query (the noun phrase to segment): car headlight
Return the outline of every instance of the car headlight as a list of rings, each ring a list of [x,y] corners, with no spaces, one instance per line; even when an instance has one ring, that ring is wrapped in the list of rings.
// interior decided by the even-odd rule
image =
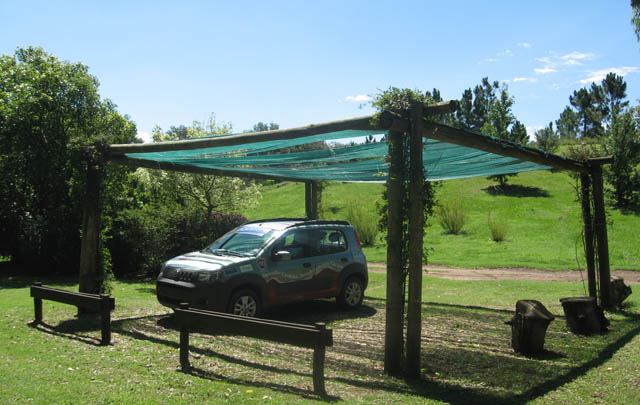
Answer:
[[[199,272],[198,275],[198,281],[203,282],[210,281],[214,281],[218,279],[218,272],[212,272],[208,271],[210,272]]]

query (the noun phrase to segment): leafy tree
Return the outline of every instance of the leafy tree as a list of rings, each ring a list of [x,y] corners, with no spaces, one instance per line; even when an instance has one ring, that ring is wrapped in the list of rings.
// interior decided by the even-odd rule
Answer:
[[[631,0],[632,14],[632,16],[631,21],[638,40],[639,42],[640,40],[640,0]]]
[[[603,142],[604,152],[613,157],[613,162],[605,168],[604,175],[606,180],[613,188],[613,196],[617,207],[625,207],[636,204],[640,199],[640,170],[638,166],[640,162],[640,107],[635,107],[619,115],[614,121]]]
[[[619,115],[623,109],[629,105],[629,101],[623,101],[626,97],[626,89],[627,85],[622,77],[611,72],[609,72],[601,84],[604,95],[604,103],[608,104],[606,112],[607,113],[608,123],[611,125],[615,117]]]
[[[559,119],[555,121],[558,135],[561,139],[568,140],[576,140],[580,131],[580,118],[578,114],[571,107],[567,106],[560,115]]]
[[[139,169],[139,179],[151,193],[155,201],[164,204],[174,204],[182,208],[193,210],[203,210],[209,218],[214,211],[237,211],[256,204],[260,195],[258,186],[251,180],[246,180],[235,177],[180,173],[143,169]],[[176,131],[174,127],[165,132],[158,126],[154,127],[152,134],[154,141],[168,141],[180,139],[179,137],[186,133],[187,139],[231,133],[231,125],[225,123],[219,124],[215,121],[215,116],[211,115],[206,123],[194,122],[191,127]]]
[[[554,131],[552,122],[550,122],[548,126],[538,130],[534,134],[538,148],[548,152],[554,152],[558,148],[559,140],[560,139],[556,132]]]
[[[62,62],[41,48],[29,47],[17,49],[13,55],[0,56],[0,208],[2,241],[0,249],[11,255],[14,261],[26,265],[45,265],[47,270],[62,269],[71,273],[78,269],[81,211],[87,165],[98,162],[105,144],[135,142],[136,126],[126,117],[121,116],[112,102],[99,98],[97,78],[89,74],[86,66],[80,63]],[[117,174],[123,173],[127,169],[109,169],[102,189],[109,190]]]
[[[279,128],[279,124],[273,122],[267,123],[259,122],[253,126],[253,132],[262,132],[267,131],[278,130]]]
[[[570,104],[577,110],[579,121],[582,126],[582,138],[595,138],[603,135],[604,130],[601,124],[606,115],[606,111],[602,107],[605,100],[604,92],[599,85],[593,83],[590,89],[584,88],[575,91],[570,98]]]

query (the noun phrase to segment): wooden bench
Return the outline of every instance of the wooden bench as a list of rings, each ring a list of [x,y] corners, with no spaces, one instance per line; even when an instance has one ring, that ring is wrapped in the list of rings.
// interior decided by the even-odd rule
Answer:
[[[187,304],[181,304],[181,308],[175,310],[176,321],[180,328],[180,365],[185,372],[190,368],[189,359],[189,331],[196,329],[207,329],[204,333],[212,335],[221,334],[228,334],[244,336],[293,345],[301,347],[314,349],[313,360],[313,380],[314,392],[325,395],[324,372],[325,348],[333,345],[332,330],[326,328],[325,323],[316,323],[315,326],[239,316],[223,313],[188,308]]]
[[[43,318],[42,305],[42,300],[44,299],[72,305],[95,313],[99,313],[101,317],[101,345],[109,345],[111,340],[110,312],[115,309],[115,299],[106,294],[93,294],[74,292],[43,286],[41,282],[35,282],[31,287],[31,295],[34,299],[35,320],[34,323],[41,323]]]

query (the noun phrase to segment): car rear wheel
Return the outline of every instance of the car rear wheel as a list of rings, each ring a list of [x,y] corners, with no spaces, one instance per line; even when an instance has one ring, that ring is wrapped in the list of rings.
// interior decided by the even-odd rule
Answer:
[[[246,288],[235,293],[230,300],[228,307],[228,312],[235,315],[251,317],[256,317],[260,316],[261,308],[261,304],[257,294],[253,291]]]
[[[345,309],[351,309],[360,306],[363,300],[364,294],[364,287],[362,282],[359,278],[355,277],[351,277],[345,282],[339,295],[337,299],[339,306]]]

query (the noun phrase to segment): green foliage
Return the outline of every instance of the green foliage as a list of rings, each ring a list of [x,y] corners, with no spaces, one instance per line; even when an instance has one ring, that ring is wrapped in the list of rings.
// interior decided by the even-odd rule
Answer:
[[[446,233],[457,235],[463,233],[463,229],[467,218],[463,204],[460,199],[452,199],[452,200],[440,202],[435,209],[435,214],[438,221]]]
[[[505,240],[508,229],[507,222],[503,219],[498,219],[490,212],[488,215],[488,225],[490,233],[491,240],[495,242],[501,242]]]
[[[360,202],[350,201],[346,207],[346,211],[344,215],[345,219],[354,227],[363,246],[372,246],[377,242],[378,230],[378,220],[376,216],[370,213]]]
[[[88,73],[88,68],[80,63],[62,62],[39,47],[18,48],[14,54],[0,56],[0,216],[4,220],[0,223],[1,245],[4,253],[12,255],[13,261],[42,269],[75,272],[79,262],[79,230],[87,164],[97,164],[106,144],[133,142],[136,134],[135,125],[126,117],[121,116],[112,102],[100,99],[97,79]],[[106,188],[112,179],[107,177],[103,183]]]
[[[418,90],[402,89],[391,87],[389,89],[376,95],[371,103],[379,112],[390,111],[409,119],[409,109],[417,103],[426,104],[435,104],[433,94],[440,95],[436,88],[432,92],[428,91],[423,93]],[[400,145],[404,159],[402,170],[404,182],[404,192],[402,198],[403,203],[401,216],[403,223],[403,262],[405,270],[408,265],[408,250],[410,234],[408,234],[410,165],[409,158],[409,134],[405,133],[402,137],[402,145]],[[423,184],[423,195],[422,195],[424,223],[427,227],[427,219],[432,216],[435,203],[435,189],[438,183],[433,183],[425,180]],[[388,218],[387,212],[388,188],[386,188],[378,205],[379,217],[378,225],[381,230],[386,231]],[[427,256],[425,249],[423,256],[426,262]]]
[[[632,14],[631,22],[632,24],[637,37],[638,41],[640,41],[640,0],[631,0]]]
[[[202,211],[195,211],[175,206],[159,204],[147,204],[138,209],[128,209],[121,212],[114,220],[112,228],[113,235],[108,244],[109,248],[113,255],[113,262],[114,271],[117,276],[136,274],[157,274],[162,264],[167,260],[178,255],[201,249],[230,230],[246,222],[246,218],[241,215],[232,213],[214,212],[209,215]]]
[[[548,126],[543,128],[536,131],[534,135],[536,139],[536,143],[538,148],[548,152],[552,153],[556,151],[558,147],[560,139],[556,133],[553,128],[553,124],[551,121]]]
[[[580,118],[577,112],[567,105],[560,115],[559,119],[555,121],[558,134],[562,140],[569,141],[577,139],[580,132]]]
[[[617,207],[626,207],[638,204],[640,200],[640,170],[638,166],[640,162],[640,107],[636,107],[622,114],[614,120],[611,127],[603,141],[604,152],[613,157],[613,162],[605,167],[604,174],[606,181],[613,187],[612,195]]]
[[[606,108],[604,92],[600,86],[593,82],[590,88],[583,88],[575,91],[570,98],[570,104],[576,109],[582,129],[581,138],[593,138],[601,136],[604,131],[602,126],[602,122],[605,118],[606,114]]]

